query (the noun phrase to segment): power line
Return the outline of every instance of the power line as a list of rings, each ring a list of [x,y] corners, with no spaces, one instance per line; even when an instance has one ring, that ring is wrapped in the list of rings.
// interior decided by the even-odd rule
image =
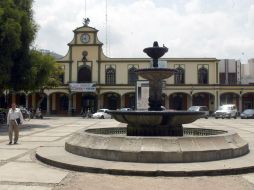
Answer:
[[[108,0],[106,0],[105,3],[105,18],[106,22],[105,31],[106,29],[105,33],[106,37],[105,36],[106,46],[106,55],[110,57],[111,52],[110,51],[110,27],[108,19]]]
[[[106,3],[105,6],[105,19],[106,23],[105,30],[106,30],[105,33],[106,37],[105,35],[106,47],[106,55],[108,55],[109,54],[108,49],[108,18],[107,11],[108,1],[106,0],[105,3]]]
[[[85,1],[85,18],[88,18],[86,17],[87,7],[86,0]]]

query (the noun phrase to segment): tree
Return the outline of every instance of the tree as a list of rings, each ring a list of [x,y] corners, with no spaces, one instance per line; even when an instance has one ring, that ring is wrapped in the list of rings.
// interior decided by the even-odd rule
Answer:
[[[10,77],[11,69],[13,65],[13,61],[12,56],[14,52],[18,50],[21,46],[20,33],[21,35],[21,27],[19,23],[20,18],[20,14],[18,10],[12,7],[14,7],[14,3],[15,2],[7,0],[9,1],[0,1],[0,92],[7,88]]]
[[[27,84],[29,82],[29,78],[31,71],[31,63],[29,57],[30,46],[34,40],[37,29],[37,27],[33,19],[32,4],[33,0],[13,0],[14,3],[17,8],[20,12],[20,19],[19,21],[21,28],[20,38],[21,44],[20,48],[15,51],[12,56],[14,63],[12,68],[11,75],[10,85],[14,91],[25,90],[29,90]]]
[[[17,91],[20,90],[28,90],[26,85],[29,79],[29,76],[31,72],[31,63],[29,59],[29,55],[30,47],[35,37],[37,27],[33,19],[32,4],[33,0],[1,0],[0,3],[0,92],[8,88],[8,89]]]
[[[39,101],[37,107],[40,107],[41,102],[42,102],[45,97],[44,90],[47,89],[56,87],[62,84],[60,77],[64,72],[60,64],[56,62],[55,58],[50,55],[46,54],[46,55],[34,49],[30,52],[31,69],[31,73],[29,78],[29,82],[27,86],[31,91],[39,91],[41,99]]]
[[[0,94],[6,89],[17,91],[23,90],[26,91],[40,91],[42,97],[38,104],[42,102],[45,89],[55,87],[61,84],[59,77],[63,72],[60,66],[56,62],[54,58],[49,55],[44,55],[40,52],[34,49],[31,49],[31,45],[36,35],[37,27],[33,19],[33,15],[32,6],[33,0],[0,0]]]

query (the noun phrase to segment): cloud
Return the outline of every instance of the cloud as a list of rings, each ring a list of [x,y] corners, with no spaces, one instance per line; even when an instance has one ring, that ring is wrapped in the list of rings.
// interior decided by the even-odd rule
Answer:
[[[162,45],[163,44],[169,48],[169,52],[165,57],[205,57],[228,58],[240,59],[243,51],[249,58],[254,57],[254,2],[249,0],[236,1],[230,0],[216,0],[212,1],[208,0],[183,0],[175,1],[171,0],[167,1],[157,0],[128,0],[124,1],[112,0],[108,0],[108,37],[111,57],[144,57],[143,48],[151,45],[155,39]],[[83,17],[85,17],[85,0],[77,0],[73,1],[65,0],[36,0],[34,5],[35,17],[36,22],[41,26],[35,43],[39,47],[53,51],[64,55],[68,49],[67,44],[73,37],[72,31],[77,27],[81,26]],[[91,20],[90,25],[98,29],[100,39],[105,45],[105,1],[95,0],[87,0],[87,10],[86,14]]]

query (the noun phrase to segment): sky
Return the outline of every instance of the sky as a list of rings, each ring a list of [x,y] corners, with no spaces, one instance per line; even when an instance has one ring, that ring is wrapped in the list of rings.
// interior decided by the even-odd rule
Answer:
[[[83,18],[89,17],[90,21],[89,26],[94,27],[99,30],[98,36],[100,41],[104,44],[103,49],[105,54],[110,57],[121,57],[125,58],[146,57],[142,50],[146,47],[152,46],[153,41],[158,41],[160,45],[165,45],[170,50],[164,57],[214,57],[220,59],[239,59],[244,63],[247,59],[254,58],[254,0],[107,0],[107,33],[108,45],[106,49],[106,0],[34,0],[33,11],[34,9],[34,18],[39,27],[34,46],[41,49],[47,49],[62,55],[66,54],[68,50],[67,44],[73,39],[73,30],[78,27],[82,26]]]

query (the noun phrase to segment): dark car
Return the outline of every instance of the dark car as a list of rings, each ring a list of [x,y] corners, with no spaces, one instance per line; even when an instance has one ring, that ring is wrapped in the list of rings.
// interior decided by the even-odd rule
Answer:
[[[8,109],[6,109],[0,108],[0,124],[5,124],[7,120],[7,117]]]
[[[254,118],[254,109],[247,109],[243,111],[240,115],[241,119],[243,119]]]

